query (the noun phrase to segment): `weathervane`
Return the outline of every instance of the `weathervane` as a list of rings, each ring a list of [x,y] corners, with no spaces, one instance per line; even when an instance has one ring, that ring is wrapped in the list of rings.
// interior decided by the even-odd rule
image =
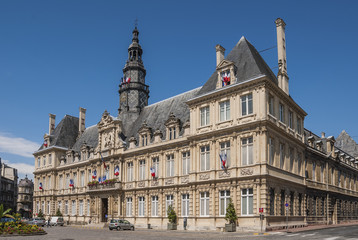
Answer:
[[[136,18],[135,21],[135,28],[137,28],[138,24],[138,18]]]

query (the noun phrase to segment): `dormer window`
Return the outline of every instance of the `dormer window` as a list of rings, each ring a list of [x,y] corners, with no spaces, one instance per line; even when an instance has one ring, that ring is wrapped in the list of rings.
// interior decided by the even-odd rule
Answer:
[[[169,140],[175,139],[176,137],[176,131],[175,127],[170,127],[169,130]]]
[[[166,139],[168,140],[172,140],[177,138],[177,132],[179,135],[179,128],[180,120],[178,118],[177,119],[173,113],[171,113],[168,120],[167,120],[165,124],[166,128]]]
[[[231,81],[231,77],[230,70],[225,70],[227,71],[222,71],[221,74],[222,87],[230,85]]]
[[[147,126],[146,122],[144,122],[138,132],[139,134],[139,142],[141,146],[146,146],[150,143],[149,142],[151,135],[151,128]]]
[[[142,142],[142,146],[147,146],[148,144],[148,140],[147,135],[142,135],[141,138]]]

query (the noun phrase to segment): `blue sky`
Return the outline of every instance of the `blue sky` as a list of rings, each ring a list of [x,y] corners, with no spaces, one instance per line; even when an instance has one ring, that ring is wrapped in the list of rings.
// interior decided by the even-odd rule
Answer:
[[[358,30],[357,1],[209,1],[91,1],[87,0],[65,1],[1,1],[0,2],[0,80],[1,84],[0,119],[0,158],[18,168],[21,177],[27,174],[32,177],[34,161],[31,153],[38,148],[43,141],[44,134],[48,132],[48,113],[56,114],[56,124],[66,114],[77,116],[79,106],[87,108],[86,127],[97,124],[105,109],[116,116],[119,104],[118,87],[127,55],[135,19],[138,18],[138,24],[140,43],[144,51],[143,60],[147,71],[146,82],[150,87],[150,104],[203,85],[215,69],[215,45],[220,44],[226,48],[226,55],[244,35],[259,51],[276,45],[276,30],[274,21],[278,16],[286,21],[287,64],[290,81],[290,95],[308,114],[304,126],[319,135],[323,131],[336,137],[344,129],[358,141],[357,80]],[[277,48],[262,52],[263,57],[276,74],[277,71]]]

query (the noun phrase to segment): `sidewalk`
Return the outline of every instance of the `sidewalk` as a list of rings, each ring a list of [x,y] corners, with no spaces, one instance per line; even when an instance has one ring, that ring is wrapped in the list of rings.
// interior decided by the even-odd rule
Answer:
[[[295,233],[300,232],[317,230],[324,229],[340,227],[349,226],[358,225],[358,221],[354,221],[350,222],[337,224],[325,225],[310,225],[305,227],[297,228],[292,228],[288,229],[288,231],[285,229],[274,231],[277,232],[282,232]]]

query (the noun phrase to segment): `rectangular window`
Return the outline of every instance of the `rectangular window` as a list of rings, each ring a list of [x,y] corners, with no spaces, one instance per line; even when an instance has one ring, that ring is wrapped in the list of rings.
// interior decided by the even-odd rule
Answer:
[[[176,128],[174,127],[170,127],[169,130],[169,140],[175,139],[176,137]]]
[[[40,205],[39,201],[38,203],[37,201],[36,208],[36,212],[39,213]]]
[[[189,194],[183,194],[182,197],[182,217],[188,217],[189,215]]]
[[[210,147],[208,146],[203,146],[202,148],[201,146],[200,161],[201,161],[200,168],[201,171],[205,171],[210,170]]]
[[[219,205],[220,203],[219,207],[220,207],[219,211],[219,215],[221,216],[225,216],[227,207],[230,201],[230,191],[228,190],[224,190],[226,191],[220,191],[219,200]]]
[[[45,203],[46,202],[42,201],[41,208],[42,213],[45,213]]]
[[[79,200],[79,216],[83,216],[83,200]]]
[[[46,166],[46,156],[43,156],[43,166]]]
[[[147,146],[148,142],[148,139],[146,134],[144,134],[141,136],[142,140],[142,146]]]
[[[209,117],[210,113],[209,108],[210,110],[209,106],[201,108],[200,109],[200,126],[205,126],[210,124],[210,119]]]
[[[151,204],[152,210],[152,215],[153,217],[157,217],[158,215],[158,196],[152,196],[152,206]]]
[[[297,133],[301,135],[302,131],[301,124],[301,120],[298,116],[296,119],[297,129]]]
[[[85,173],[86,172],[82,171],[80,173],[80,186],[83,187],[85,186],[84,180],[85,178]]]
[[[152,166],[153,170],[154,168],[155,173],[155,177],[158,178],[159,176],[159,157],[154,157],[152,160],[153,165]]]
[[[52,187],[51,180],[51,176],[48,176],[48,186],[47,184],[49,191]]]
[[[201,192],[200,195],[200,216],[209,216],[210,202],[209,196],[209,192]]]
[[[88,182],[91,182],[92,180],[92,173],[91,169],[88,169]]]
[[[71,214],[72,216],[76,215],[76,201],[74,200],[72,200],[71,210]]]
[[[273,216],[275,215],[275,193],[273,188],[270,188],[270,215]]]
[[[341,170],[339,170],[338,173],[338,185],[340,188],[341,184]]]
[[[133,162],[128,162],[127,165],[127,181],[129,182],[133,181]]]
[[[269,164],[272,165],[274,164],[275,148],[274,144],[274,140],[273,138],[269,138],[268,140],[269,148]]]
[[[219,104],[220,111],[219,115],[220,113],[220,121],[225,121],[230,120],[230,101],[224,101]]]
[[[128,199],[127,197],[126,206],[126,215],[127,217],[131,217],[132,215],[132,199],[130,196]]]
[[[43,189],[47,190],[46,185],[46,179],[44,176],[42,181],[43,187],[42,185]]]
[[[230,155],[230,141],[226,141],[228,142],[221,142],[220,145],[220,155],[223,160],[227,159],[226,160],[225,167],[229,167],[231,166]],[[221,164],[222,166],[222,163]]]
[[[280,147],[279,145],[280,149],[280,168],[283,169],[284,165],[285,155],[284,144],[280,143]]]
[[[269,106],[269,115],[270,113],[273,117],[274,115],[274,97],[270,95],[269,96],[268,102]]]
[[[66,178],[65,187],[67,190],[69,188],[70,176],[70,174],[66,174]]]
[[[50,201],[47,201],[47,214],[50,215]]]
[[[62,214],[62,201],[58,201],[58,208]]]
[[[49,165],[53,164],[52,163],[52,154],[49,154]]]
[[[183,152],[182,155],[182,174],[184,175],[188,175],[190,172],[190,153],[189,151],[187,152]]]
[[[145,180],[145,160],[140,160],[139,163],[139,180]]]
[[[324,177],[325,167],[322,163],[321,168],[321,182],[324,183],[325,182]]]
[[[293,172],[294,162],[294,152],[293,148],[289,148],[289,152],[290,162],[289,171],[292,172]]]
[[[316,164],[314,161],[312,164],[312,180],[314,180],[315,182],[316,178]]]
[[[65,209],[64,214],[67,215],[68,215],[68,202],[66,199],[65,204]]]
[[[166,217],[167,215],[168,207],[171,206],[173,207],[174,203],[174,199],[173,195],[167,195],[166,198],[166,209],[165,207],[166,211]]]
[[[243,116],[248,115],[253,113],[253,108],[252,95],[251,93],[246,95],[245,95],[241,97],[242,115]]]
[[[87,216],[90,216],[90,200],[87,200]]]
[[[293,112],[291,111],[289,111],[289,128],[293,129]]]
[[[279,106],[279,120],[282,122],[284,122],[284,113],[285,115],[284,110],[284,105],[280,103]]]
[[[166,175],[167,177],[171,177],[174,176],[174,154],[169,154],[171,155],[167,155],[166,168],[167,172],[166,170]]]
[[[73,179],[74,187],[77,187],[77,172],[74,172],[73,175]]]
[[[139,197],[138,200],[138,216],[140,217],[144,217],[145,215],[145,198],[143,197]]]
[[[253,138],[251,137],[247,138],[243,138],[242,141],[242,166],[249,165],[253,164]]]
[[[241,209],[241,215],[252,215],[253,213],[253,189],[251,188],[247,189],[242,189],[242,193],[241,200],[242,204]]]
[[[297,155],[297,161],[298,163],[297,172],[299,176],[301,174],[302,162],[302,155],[303,154],[299,153]]]
[[[42,158],[38,157],[37,162],[37,167],[40,167],[41,165],[41,159]]]

